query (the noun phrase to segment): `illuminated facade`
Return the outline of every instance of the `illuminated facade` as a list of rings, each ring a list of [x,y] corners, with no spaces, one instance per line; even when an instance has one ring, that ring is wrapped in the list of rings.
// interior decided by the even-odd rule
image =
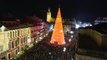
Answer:
[[[51,13],[50,9],[48,9],[47,16],[47,22],[52,22]]]
[[[26,45],[30,45],[29,44],[31,41],[31,31],[30,33],[31,29],[30,31],[31,28],[30,27],[21,26],[13,28],[8,28],[8,30],[5,26],[4,29],[1,27],[0,34],[0,56],[3,55],[1,54],[5,52],[6,54],[4,56],[6,60],[10,60],[18,54],[19,54],[20,51],[24,50]],[[0,58],[1,60],[2,58],[3,57]]]
[[[21,54],[21,52],[28,48],[32,47],[34,44],[42,40],[44,36],[45,37],[46,36],[46,32],[48,31],[46,28],[46,27],[45,23],[41,23],[43,24],[38,26],[31,24],[19,25],[16,27],[17,26],[13,27],[14,26],[9,27],[1,26],[0,29],[0,60],[2,59],[7,60],[11,60],[15,57]]]
[[[43,34],[44,35],[46,31],[45,32],[46,28],[47,27],[39,26],[35,26],[31,27],[31,38],[32,36],[31,40],[32,38],[32,43],[37,42],[35,43],[39,42],[39,39],[40,37],[43,38]]]
[[[22,28],[10,30],[9,29],[7,35],[8,33],[8,41],[9,39],[8,47],[7,58],[8,60],[13,58],[14,57],[18,54],[19,54],[19,52],[25,49],[25,46],[29,45],[29,44],[31,41],[31,32],[29,31],[31,31],[29,27],[25,27],[27,28]]]
[[[64,38],[64,33],[63,29],[62,20],[60,9],[59,7],[58,11],[57,16],[55,23],[54,28],[51,39],[50,43],[53,44],[58,43],[56,44],[61,45],[65,43]]]

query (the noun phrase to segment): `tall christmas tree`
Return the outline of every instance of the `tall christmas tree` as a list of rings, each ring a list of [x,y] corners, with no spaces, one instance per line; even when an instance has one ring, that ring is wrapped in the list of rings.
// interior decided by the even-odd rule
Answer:
[[[59,45],[63,45],[65,42],[64,37],[64,33],[63,29],[62,20],[60,8],[58,8],[57,18],[56,19],[53,32],[52,35],[50,43],[53,44],[57,43]]]

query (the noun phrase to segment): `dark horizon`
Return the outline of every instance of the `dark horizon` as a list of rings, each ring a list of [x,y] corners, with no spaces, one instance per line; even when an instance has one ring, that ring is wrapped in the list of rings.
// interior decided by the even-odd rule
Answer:
[[[107,5],[106,3],[107,1],[103,1],[103,0],[102,1],[96,0],[64,0],[66,1],[62,0],[50,0],[52,1],[48,0],[24,0],[20,1],[16,0],[18,1],[13,0],[9,1],[11,0],[7,1],[9,0],[2,0],[4,1],[0,1],[0,8],[1,6],[0,11],[1,14],[0,15],[4,15],[9,13],[14,15],[18,17],[28,16],[31,15],[35,15],[41,18],[44,18],[46,15],[47,9],[50,8],[52,13],[52,16],[55,17],[56,17],[58,6],[60,5],[61,10],[63,18],[78,17],[86,17],[84,16],[88,17],[92,17],[90,18],[95,17],[101,17],[105,16],[103,17],[107,16],[107,11],[106,7]]]

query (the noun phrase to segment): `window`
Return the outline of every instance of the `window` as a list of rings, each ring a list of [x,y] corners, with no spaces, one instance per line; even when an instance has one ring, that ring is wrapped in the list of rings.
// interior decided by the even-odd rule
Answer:
[[[19,46],[17,49],[17,52],[19,52]]]
[[[14,36],[14,30],[13,32],[13,38]]]
[[[15,46],[17,47],[17,39],[15,42]]]
[[[20,33],[18,29],[18,35],[19,37],[19,33]]]
[[[12,58],[11,57],[9,53],[8,55],[8,59]]]
[[[16,31],[12,31],[15,33],[13,33],[15,38],[16,36]]]
[[[21,38],[21,44],[23,44],[23,38]]]
[[[27,43],[27,37],[24,37],[24,43]]]
[[[12,48],[14,48],[14,40],[12,43]]]
[[[21,37],[23,34],[23,30],[21,30]]]
[[[25,40],[27,44],[27,37],[25,37]]]
[[[11,43],[10,41],[8,47],[9,45],[9,49],[11,49]]]
[[[15,30],[15,38],[17,34],[17,33]]]
[[[17,49],[16,51],[16,55],[18,53]]]
[[[10,32],[10,38],[12,38],[12,32]]]
[[[3,46],[0,46],[0,54],[3,50]]]
[[[19,38],[17,38],[17,45],[19,45]]]

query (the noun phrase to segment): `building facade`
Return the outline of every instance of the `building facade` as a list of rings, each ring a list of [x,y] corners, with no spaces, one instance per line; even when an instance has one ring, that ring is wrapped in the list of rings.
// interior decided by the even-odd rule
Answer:
[[[19,28],[14,28],[10,29],[8,28],[5,32],[5,30],[0,32],[1,41],[0,39],[1,42],[0,43],[1,49],[1,53],[4,52],[6,52],[6,55],[5,56],[7,60],[11,59],[16,56],[19,52],[25,48],[25,46],[29,44],[31,40],[31,34],[30,30],[31,32],[30,27],[23,27],[21,28],[17,27]],[[5,28],[6,30],[6,27]]]
[[[75,56],[76,60],[107,60],[107,57],[106,59],[107,55],[107,40],[106,42],[107,38],[107,34],[106,33],[102,33],[94,29],[87,28],[85,29],[79,29],[78,41],[77,44],[76,48],[76,52]]]
[[[33,45],[38,41],[39,43],[39,40],[43,38],[46,34],[47,30],[45,25],[41,26],[43,25],[40,26],[32,25],[31,26],[27,25],[20,25],[16,27],[8,27],[2,26],[0,29],[0,59],[3,60],[3,59],[6,60],[10,60],[14,58],[16,56],[22,52],[20,51],[24,51],[27,47],[29,47]]]

